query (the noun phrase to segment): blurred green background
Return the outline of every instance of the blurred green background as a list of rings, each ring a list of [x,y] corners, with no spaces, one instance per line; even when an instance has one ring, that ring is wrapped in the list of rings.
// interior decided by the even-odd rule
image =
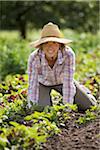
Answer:
[[[12,74],[27,74],[27,60],[29,55],[34,49],[29,47],[29,43],[39,38],[40,32],[43,25],[51,21],[59,26],[65,37],[73,40],[73,43],[70,45],[76,54],[76,67],[75,78],[80,81],[82,81],[86,79],[94,76],[98,76],[100,72],[100,65],[99,61],[100,55],[100,44],[99,17],[99,11],[100,1],[84,1],[80,0],[66,1],[53,1],[45,0],[43,1],[0,1],[0,81],[4,80],[7,75]]]
[[[53,1],[45,0],[43,1],[10,1],[12,2],[6,1],[1,1],[0,4],[0,10],[1,14],[0,17],[1,23],[0,28],[6,30],[4,29],[13,30],[19,30],[22,37],[25,38],[27,37],[27,30],[30,29],[38,29],[48,22],[51,21],[57,24],[62,28],[64,29],[69,28],[79,31],[89,32],[88,31],[95,33],[98,31],[99,27],[98,20],[99,22],[99,1],[93,0],[85,1],[79,0],[57,1]]]

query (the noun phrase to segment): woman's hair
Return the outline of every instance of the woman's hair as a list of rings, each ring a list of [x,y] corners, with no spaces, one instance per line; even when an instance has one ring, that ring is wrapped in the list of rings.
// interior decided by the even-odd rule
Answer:
[[[65,45],[61,43],[60,46],[60,50],[61,48],[62,52],[65,47]]]

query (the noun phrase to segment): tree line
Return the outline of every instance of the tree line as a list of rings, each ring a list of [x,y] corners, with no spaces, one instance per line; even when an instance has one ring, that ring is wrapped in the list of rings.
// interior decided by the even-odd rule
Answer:
[[[30,28],[34,28],[38,29],[42,27],[42,26],[50,21],[51,21],[57,24],[62,28],[69,28],[74,29],[78,31],[82,31],[96,33],[99,29],[99,1],[81,1],[77,0],[69,1],[55,1],[46,0],[42,1],[0,1],[0,30],[19,30],[22,38],[26,38],[26,32],[28,27]]]

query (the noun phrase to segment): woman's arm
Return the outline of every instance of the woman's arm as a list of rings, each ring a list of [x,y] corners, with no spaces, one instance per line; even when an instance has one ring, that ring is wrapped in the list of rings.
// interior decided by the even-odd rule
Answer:
[[[33,56],[35,55],[30,55],[28,61],[28,84],[29,82],[28,91],[28,104],[30,107],[30,101],[34,102],[32,103],[37,103],[38,101],[38,76],[36,64],[36,57]]]
[[[67,102],[71,104],[73,104],[74,97],[76,90],[74,83],[73,77],[75,70],[75,53],[71,50],[73,49],[69,48],[66,50],[66,57],[65,64],[64,73],[63,88],[63,99],[64,103],[68,103]]]

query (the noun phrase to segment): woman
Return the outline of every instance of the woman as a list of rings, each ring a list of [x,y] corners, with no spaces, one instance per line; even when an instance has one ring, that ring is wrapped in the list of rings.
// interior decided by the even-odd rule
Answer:
[[[50,94],[51,89],[55,89],[63,95],[63,103],[68,103],[72,104],[74,103],[78,104],[79,108],[79,109],[84,110],[90,107],[90,105],[96,104],[94,103],[95,99],[89,92],[87,95],[86,89],[82,88],[82,86],[80,86],[78,82],[74,81],[73,74],[74,76],[75,68],[75,55],[73,51],[68,45],[71,41],[72,40],[62,38],[62,35],[57,25],[54,24],[50,22],[44,26],[42,30],[40,39],[36,41],[31,43],[31,46],[38,48],[35,51],[30,54],[28,62],[28,72],[29,78],[28,99],[28,104],[30,108],[30,100],[34,103],[38,103],[40,105],[44,106],[48,105],[52,105]]]

